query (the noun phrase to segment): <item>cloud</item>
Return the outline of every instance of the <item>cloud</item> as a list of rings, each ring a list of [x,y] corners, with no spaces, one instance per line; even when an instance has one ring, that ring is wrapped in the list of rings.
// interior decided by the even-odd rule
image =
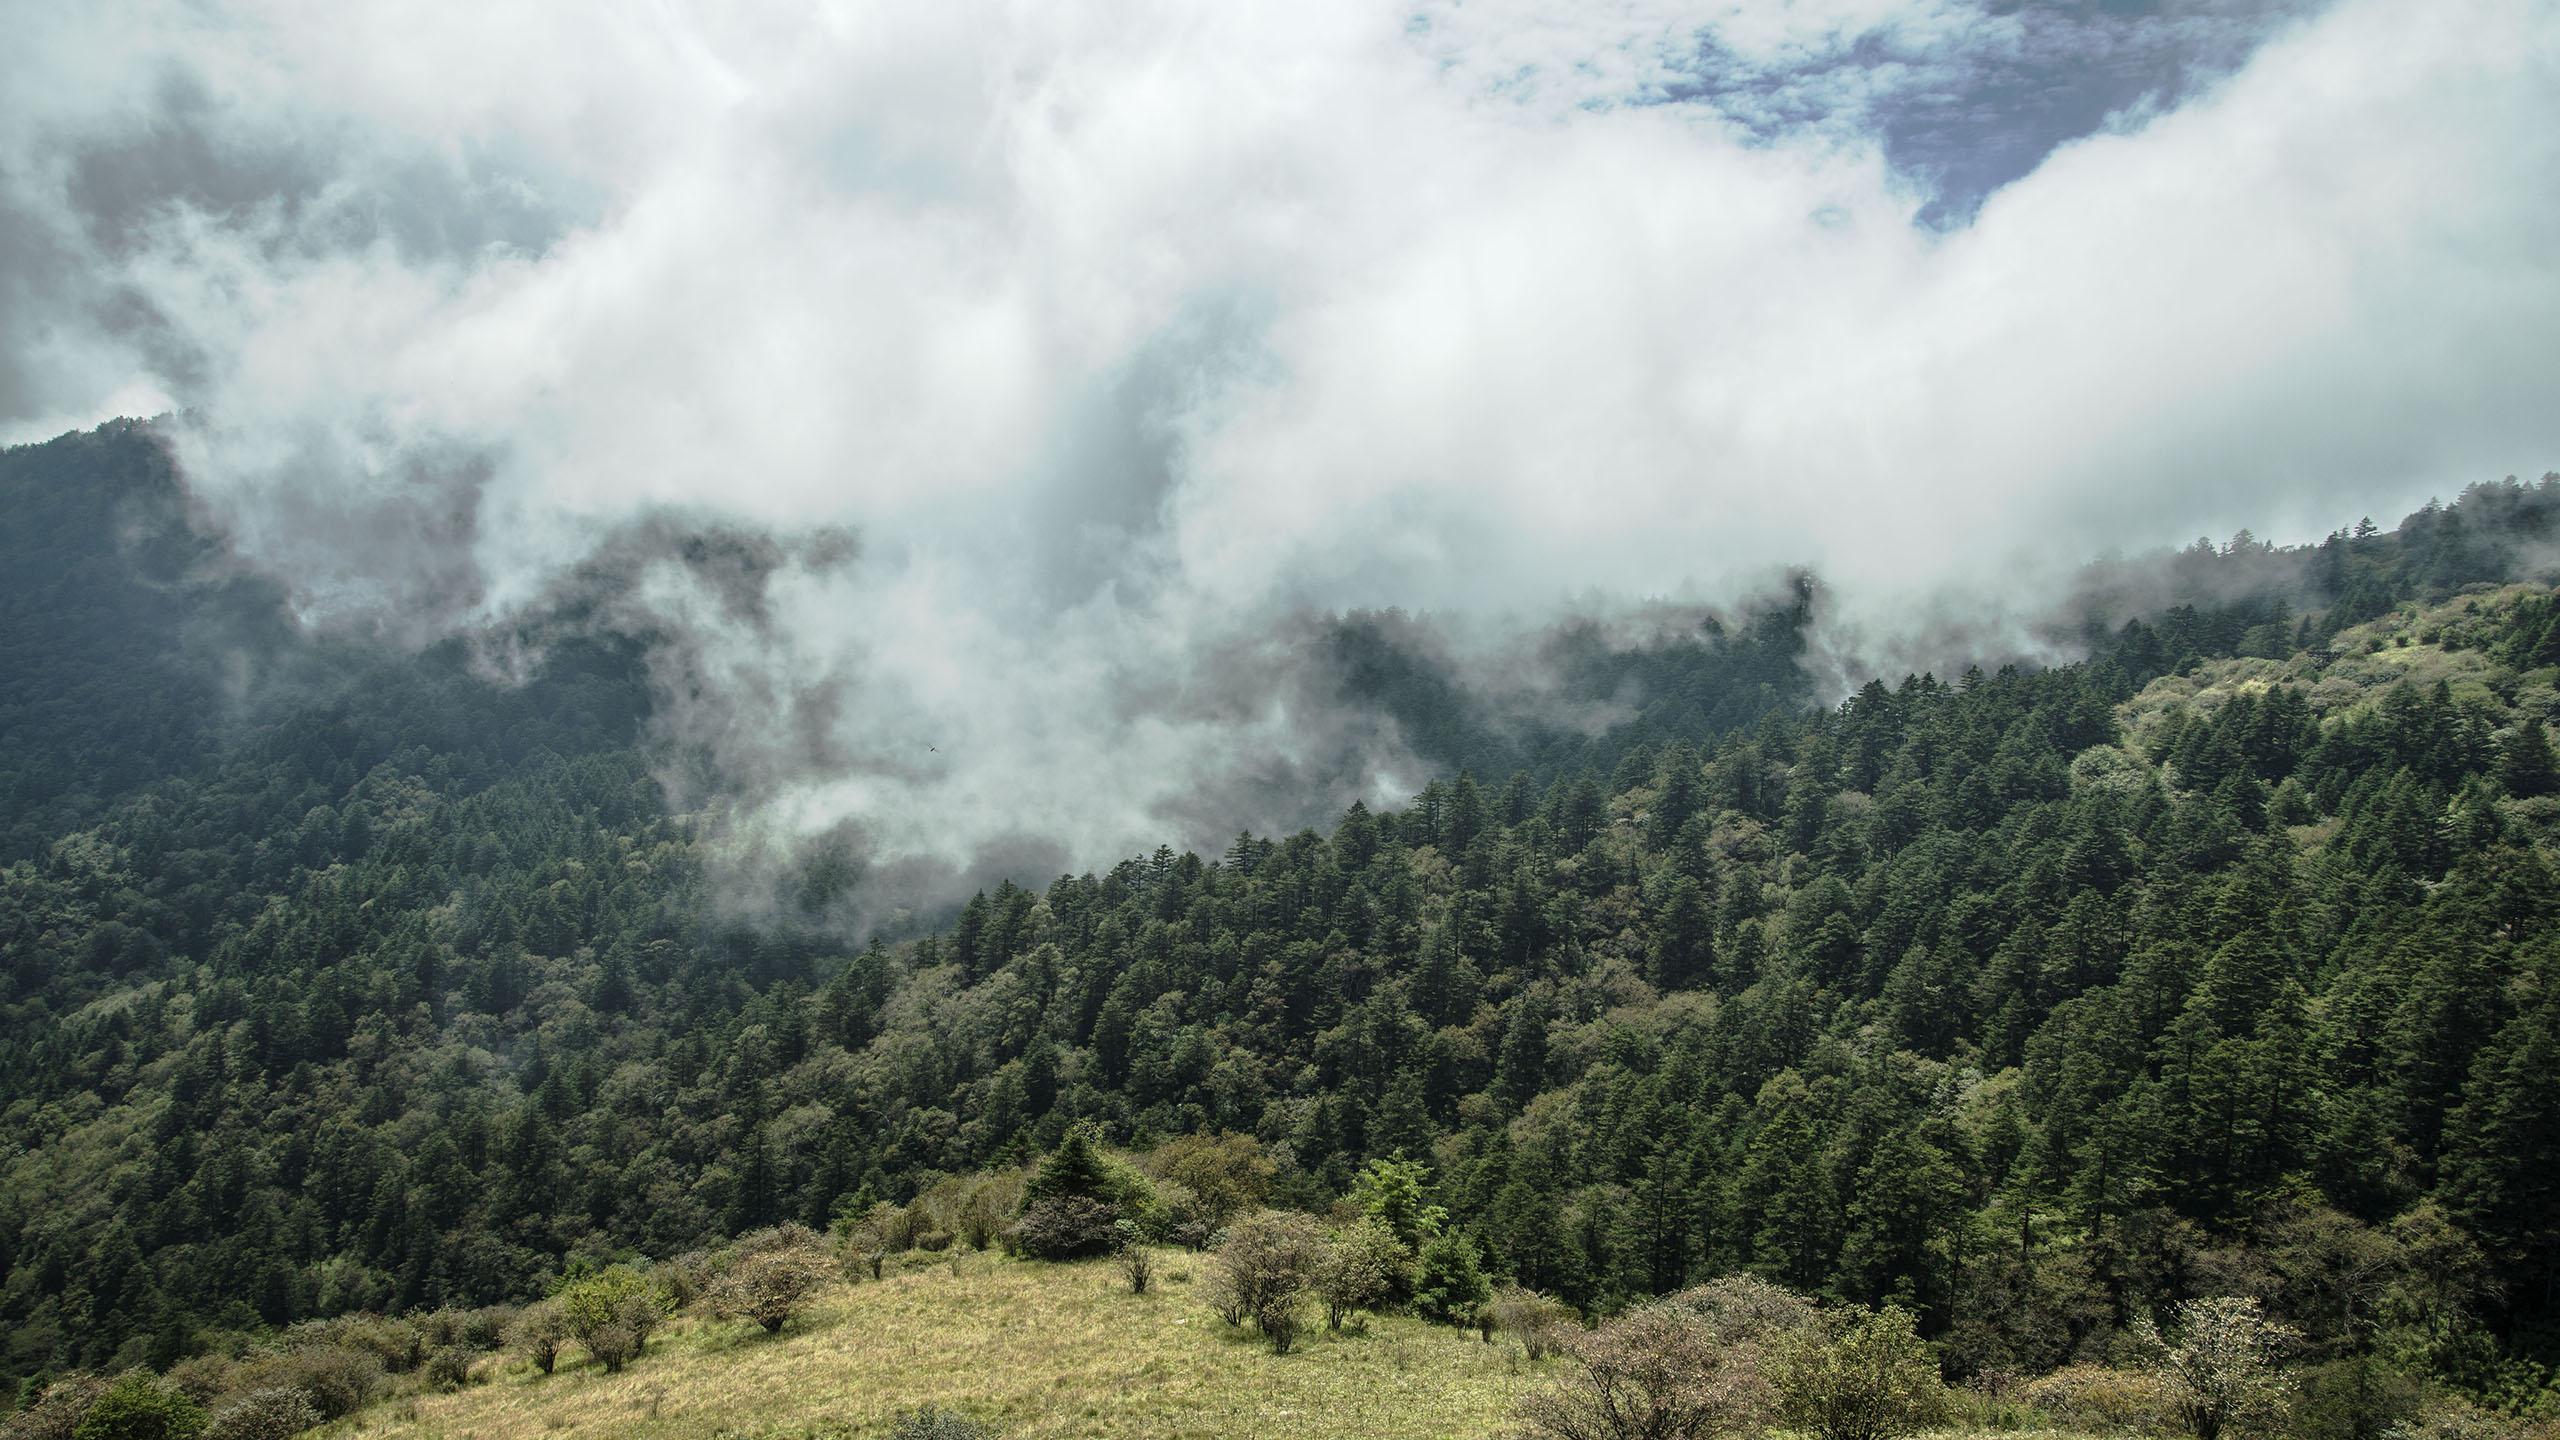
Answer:
[[[1422,766],[1390,724],[1330,704],[1306,618],[1350,607],[1427,609],[1489,657],[1581,595],[1716,601],[1803,561],[1829,578],[1844,623],[1891,649],[1897,617],[1946,612],[1950,589],[2012,633],[2089,553],[2238,529],[2307,534],[2559,455],[2560,21],[2531,0],[2349,1],[2315,13],[2172,5],[2130,27],[1969,3],[1793,5],[1171,5],[335,7],[275,0],[210,9],[125,3],[22,16],[30,74],[0,105],[0,242],[12,262],[0,420],[25,423],[165,396],[188,481],[243,554],[283,578],[306,620],[397,639],[522,635],[610,573],[613,622],[656,636],[672,784],[754,857],[833,837],[916,898],[992,862],[1093,865],[1135,848],[1297,822],[1413,782]],[[1917,222],[1972,133],[2027,146],[2033,166],[1955,229]],[[770,543],[749,604],[660,530],[669,518]],[[2054,149],[2052,87],[2092,54],[2127,100]]]

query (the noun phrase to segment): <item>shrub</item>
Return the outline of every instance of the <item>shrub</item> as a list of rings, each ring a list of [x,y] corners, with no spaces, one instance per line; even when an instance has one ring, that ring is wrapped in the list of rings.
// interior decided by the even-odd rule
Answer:
[[[1825,1341],[1817,1332],[1800,1332],[1776,1342],[1772,1376],[1787,1422],[1824,1440],[1885,1440],[1921,1429],[1949,1414],[1950,1405],[1931,1351],[1915,1332],[1911,1313],[1892,1305],[1860,1315],[1842,1326],[1836,1339]]]
[[[1199,1294],[1229,1327],[1242,1325],[1249,1312],[1249,1307],[1243,1296],[1238,1293],[1231,1278],[1223,1268],[1213,1267],[1202,1281]]]
[[[323,1424],[323,1418],[300,1391],[282,1387],[271,1387],[234,1394],[217,1407],[200,1440],[286,1440]]]
[[[206,1412],[176,1388],[146,1371],[134,1371],[122,1376],[100,1393],[71,1429],[72,1440],[193,1440],[206,1427]]]
[[[1223,1217],[1214,1215],[1194,1191],[1179,1182],[1159,1180],[1155,1186],[1156,1206],[1150,1218],[1150,1234],[1153,1238],[1194,1251],[1204,1248],[1214,1236]]]
[[[353,1314],[295,1325],[285,1334],[288,1346],[294,1348],[329,1346],[357,1349],[375,1357],[384,1371],[403,1374],[413,1371],[423,1362],[427,1349],[423,1332],[415,1323],[371,1314]]]
[[[556,1297],[571,1332],[608,1373],[615,1372],[644,1351],[647,1338],[671,1310],[672,1298],[655,1281],[629,1266],[617,1265],[590,1277],[565,1285]]]
[[[1236,1222],[1219,1244],[1213,1263],[1241,1313],[1253,1317],[1259,1325],[1267,1314],[1277,1314],[1309,1285],[1325,1241],[1312,1218],[1295,1212],[1263,1211]]]
[[[1032,1201],[1005,1233],[1006,1247],[1013,1254],[1048,1260],[1064,1260],[1109,1254],[1117,1243],[1117,1227],[1123,1217],[1118,1207],[1090,1196],[1066,1195]]]
[[[441,1389],[460,1389],[470,1382],[471,1352],[457,1346],[448,1346],[430,1354],[420,1371],[422,1378],[431,1387]]]
[[[582,1340],[592,1358],[609,1374],[618,1372],[642,1353],[646,1338],[636,1326],[617,1320],[600,1325],[583,1336]]]
[[[2156,1434],[2169,1428],[2178,1420],[2175,1401],[2164,1381],[2154,1372],[2123,1370],[2093,1365],[2073,1365],[2028,1382],[2024,1389],[2025,1402],[2069,1428],[2105,1433]]]
[[[2395,1424],[2386,1432],[2389,1440],[2550,1440],[2560,1429],[2551,1419],[2529,1420],[2488,1410],[2459,1395],[2447,1394],[2429,1401],[2411,1418]]]
[[[906,1209],[891,1202],[882,1201],[876,1203],[858,1217],[839,1221],[841,1247],[858,1268],[867,1269],[874,1281],[882,1278],[886,1257],[912,1249],[915,1227]]]
[[[2383,1440],[2393,1429],[2414,1419],[2419,1411],[2421,1387],[2386,1361],[2374,1355],[2335,1360],[2309,1373],[2293,1416],[2293,1432],[2307,1440]]]
[[[30,1405],[0,1422],[0,1436],[8,1440],[70,1440],[79,1421],[107,1388],[106,1382],[92,1375],[77,1373],[53,1380]]]
[[[1055,1148],[1025,1181],[1021,1199],[1023,1206],[1068,1196],[1085,1196],[1118,1206],[1135,1219],[1152,1207],[1152,1187],[1144,1175],[1107,1154],[1097,1132],[1088,1124],[1072,1125]]]
[[[236,1387],[231,1378],[232,1361],[226,1356],[208,1353],[191,1356],[166,1370],[166,1379],[199,1404],[207,1406]]]
[[[351,1414],[371,1401],[383,1385],[383,1366],[373,1354],[346,1345],[311,1344],[284,1351],[261,1352],[246,1358],[232,1375],[237,1390],[287,1388],[302,1394],[325,1421]]]
[[[1373,1308],[1399,1289],[1411,1254],[1389,1228],[1372,1218],[1362,1218],[1323,1247],[1312,1275],[1312,1285],[1325,1310],[1328,1328],[1338,1330],[1352,1313]]]
[[[985,1424],[958,1413],[931,1407],[900,1413],[893,1422],[890,1431],[890,1440],[991,1440],[996,1431]]]
[[[554,1374],[559,1348],[572,1337],[565,1310],[555,1298],[523,1307],[508,1331],[509,1347],[521,1350],[542,1375]]]
[[[504,1348],[505,1338],[518,1313],[518,1307],[507,1305],[492,1305],[464,1312],[457,1330],[456,1342],[477,1352],[491,1352]]]
[[[1517,1339],[1526,1358],[1539,1361],[1558,1351],[1573,1334],[1577,1321],[1576,1312],[1563,1302],[1516,1285],[1506,1285],[1496,1292],[1485,1311],[1497,1328]]]
[[[741,1258],[776,1251],[824,1250],[825,1238],[810,1227],[794,1222],[787,1222],[749,1232],[738,1237],[729,1247],[733,1258]]]
[[[2024,1377],[2003,1367],[1977,1370],[1968,1375],[1961,1386],[1948,1391],[1952,1408],[1948,1423],[1953,1429],[2011,1431],[2033,1427],[2037,1422],[2023,1399]],[[1942,1358],[1947,1348],[1942,1341],[1939,1347]]]
[[[2225,1430],[2260,1431],[2273,1428],[2284,1416],[2292,1394],[2292,1381],[2275,1367],[2279,1352],[2295,1338],[2292,1329],[2267,1318],[2254,1297],[2221,1297],[2189,1301],[2178,1307],[2175,1333],[2163,1338],[2147,1316],[2136,1322],[2135,1343],[2147,1352],[2151,1366],[2165,1381],[2188,1430],[2200,1440],[2216,1440]]]
[[[1491,1296],[1474,1243],[1454,1231],[1436,1235],[1423,1246],[1415,1270],[1414,1308],[1423,1317],[1443,1324],[1467,1325]]]
[[[936,1175],[924,1184],[908,1207],[916,1217],[911,1225],[917,1249],[942,1250],[965,1240],[969,1228],[968,1209],[982,1182],[970,1176]]]
[[[1301,1291],[1270,1295],[1254,1312],[1256,1326],[1275,1355],[1285,1355],[1291,1352],[1302,1330]]]
[[[1121,1231],[1119,1257],[1120,1269],[1133,1295],[1145,1295],[1152,1285],[1154,1274],[1153,1258],[1147,1246],[1139,1237],[1134,1226],[1124,1221],[1119,1223]]]
[[[1158,1178],[1182,1187],[1196,1211],[1195,1220],[1206,1227],[1198,1231],[1203,1239],[1239,1215],[1264,1204],[1279,1168],[1253,1136],[1231,1134],[1183,1136],[1158,1147],[1148,1158],[1149,1167]]]
[[[1152,1224],[1156,1203],[1152,1185],[1143,1174],[1106,1154],[1091,1126],[1071,1126],[1060,1144],[1024,1182],[1019,1218],[1006,1234],[1007,1249],[1041,1259],[1068,1259],[1112,1253],[1117,1244],[1116,1224],[1124,1219],[1144,1229]]]
[[[737,1257],[706,1295],[715,1313],[753,1320],[769,1335],[776,1334],[833,1278],[833,1268],[816,1233],[799,1225],[757,1232],[741,1240]]]
[[[462,1312],[451,1308],[440,1308],[434,1311],[415,1313],[409,1317],[409,1322],[417,1329],[423,1345],[428,1352],[454,1344],[460,1327]]]
[[[1544,1440],[1708,1440],[1712,1437],[1755,1434],[1765,1426],[1777,1399],[1760,1370],[1755,1346],[1723,1344],[1703,1316],[1678,1307],[1654,1304],[1628,1313],[1585,1335],[1571,1335],[1562,1345],[1574,1362],[1569,1372],[1549,1387],[1523,1397],[1517,1412],[1529,1435]]]
[[[1019,1176],[1006,1175],[979,1179],[970,1185],[954,1212],[955,1229],[961,1241],[974,1250],[983,1252],[996,1242],[1003,1229],[1003,1217],[1018,1206]]]
[[[719,1279],[734,1256],[733,1252],[718,1252],[696,1249],[678,1255],[655,1267],[653,1273],[668,1293],[674,1309],[683,1310],[696,1305]]]
[[[1761,1278],[1745,1274],[1733,1274],[1677,1294],[1668,1302],[1700,1315],[1720,1339],[1728,1343],[1752,1343],[1768,1345],[1784,1337],[1819,1333],[1827,1326],[1826,1318],[1811,1299]]]

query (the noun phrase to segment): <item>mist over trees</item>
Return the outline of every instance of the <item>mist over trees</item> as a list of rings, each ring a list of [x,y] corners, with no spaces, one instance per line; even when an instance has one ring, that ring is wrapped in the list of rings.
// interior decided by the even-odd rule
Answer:
[[[614,1267],[792,1225],[847,1233],[950,1176],[1048,1158],[1027,1204],[973,1222],[1067,1254],[1110,1250],[1126,1196],[1102,1147],[1190,1139],[1168,1164],[1204,1237],[1259,1212],[1360,1204],[1372,1253],[1414,1256],[1415,1294],[1383,1297],[1369,1271],[1265,1222],[1267,1269],[1334,1322],[1379,1302],[1473,1313],[1508,1283],[1608,1316],[1734,1273],[1901,1314],[1954,1379],[2107,1358],[2161,1314],[2165,1353],[2195,1353],[2193,1300],[2245,1296],[2317,1366],[2387,1361],[2512,1401],[2546,1384],[2560,1275],[2560,1011],[2554,1011],[2560,608],[2532,578],[2560,509],[2560,483],[2476,487],[2457,503],[2290,551],[2240,540],[2094,578],[2065,627],[2091,647],[2079,664],[1873,679],[1836,708],[1811,704],[1812,592],[1658,646],[1561,642],[1590,694],[1636,698],[1609,729],[1505,729],[1375,617],[1343,622],[1346,687],[1449,766],[1402,807],[1352,806],[1324,831],[1239,836],[1214,856],[1161,849],[1092,874],[996,883],[918,934],[856,940],[785,912],[750,926],[713,902],[700,834],[667,806],[648,742],[649,679],[636,647],[603,634],[553,648],[528,684],[493,686],[459,645],[399,658],[291,639],[254,585],[204,580],[206,554],[131,555],[168,491],[143,435],[112,429],[5,456],[6,494],[68,496],[8,538],[7,866],[0,874],[0,1088],[14,1148],[0,1177],[0,1370],[115,1372],[322,1317],[530,1299],[583,1275],[534,1339],[576,1334],[636,1359],[664,1306]],[[810,1285],[805,1244],[777,1242],[718,1302],[779,1329]]]

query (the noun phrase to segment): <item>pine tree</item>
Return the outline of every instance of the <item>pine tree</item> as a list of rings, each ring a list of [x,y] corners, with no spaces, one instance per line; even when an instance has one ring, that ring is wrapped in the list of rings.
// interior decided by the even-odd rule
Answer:
[[[1087,1125],[1073,1125],[1024,1185],[1023,1200],[1026,1206],[1040,1201],[1076,1197],[1108,1200],[1113,1187],[1095,1135]]]
[[[2555,1033],[2553,1003],[2548,1002],[2510,1021],[2479,1054],[2459,1107],[2447,1118],[2443,1190],[2448,1209],[2510,1267],[2517,1300],[2533,1308],[2547,1307],[2560,1293],[2560,1084],[2560,1033]]]
[[[1833,1199],[1821,1159],[1822,1147],[1810,1094],[1801,1078],[1789,1070],[1764,1085],[1755,1104],[1756,1119],[1738,1184],[1739,1220],[1749,1229],[1751,1269],[1779,1283],[1803,1290],[1819,1289],[1829,1278],[1833,1255]]]
[[[2548,795],[2560,788],[2560,763],[2555,763],[2545,727],[2538,718],[2527,717],[2516,725],[2499,749],[2499,780],[2509,794],[2518,798],[2529,798]]]
[[[1421,1070],[1408,1067],[1397,1072],[1367,1129],[1369,1145],[1374,1152],[1388,1156],[1418,1156],[1428,1153],[1437,1131],[1425,1099],[1425,1089]]]
[[[1667,991],[1697,988],[1711,979],[1713,967],[1712,918],[1704,886],[1686,874],[1673,876],[1668,882],[1652,942],[1648,977],[1656,987]]]
[[[1546,1087],[1550,1055],[1549,1014],[1544,998],[1533,994],[1512,1003],[1503,1034],[1493,1085],[1495,1092],[1514,1105],[1524,1104]]]

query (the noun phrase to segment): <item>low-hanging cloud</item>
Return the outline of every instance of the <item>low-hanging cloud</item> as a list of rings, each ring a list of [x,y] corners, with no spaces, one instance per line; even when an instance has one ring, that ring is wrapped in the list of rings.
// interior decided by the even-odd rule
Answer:
[[[678,802],[718,808],[742,855],[834,838],[912,898],[987,867],[1059,868],[1394,794],[1424,768],[1389,722],[1330,704],[1305,617],[1354,608],[1429,610],[1486,656],[1575,603],[1734,599],[1798,562],[1826,576],[1845,622],[1881,638],[1952,591],[2028,614],[2090,553],[2242,527],[2301,535],[2560,456],[2560,17],[2534,0],[2172,6],[2113,41],[2144,91],[1947,228],[1932,183],[1949,169],[1948,78],[2041,64],[2076,31],[1968,0],[1749,7],[1498,5],[372,6],[249,0],[221,7],[105,4],[14,16],[25,83],[0,98],[1,422],[18,430],[161,404],[194,497],[242,555],[281,578],[306,622],[414,643],[455,633],[525,638],[567,603],[653,638]],[[669,520],[759,551],[745,572],[664,536]]]

